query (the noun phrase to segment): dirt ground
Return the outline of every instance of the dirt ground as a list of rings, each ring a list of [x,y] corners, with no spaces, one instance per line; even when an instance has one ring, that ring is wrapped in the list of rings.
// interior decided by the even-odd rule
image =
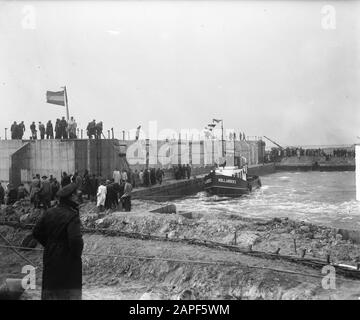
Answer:
[[[191,290],[193,299],[358,299],[360,295],[360,282],[336,276],[336,289],[324,289],[322,285],[324,275],[318,270],[297,263],[259,258],[218,248],[212,248],[180,242],[135,239],[123,236],[110,236],[85,233],[84,238],[85,245],[83,257],[83,299],[178,299],[185,290]],[[280,248],[280,254],[299,256],[302,249],[306,249],[306,256],[313,257],[324,260],[329,253],[333,262],[340,262],[355,265],[358,258],[359,246],[348,240],[343,240],[336,230],[287,219],[257,220],[244,218],[237,216],[217,216],[205,217],[194,212],[170,214],[151,213],[143,208],[134,212],[109,212],[105,214],[99,214],[91,203],[85,203],[81,209],[81,219],[84,227],[147,234],[175,239],[193,238],[230,244],[244,249],[252,245],[253,250],[273,253]],[[28,263],[8,248],[0,248],[0,284],[7,278],[22,278],[21,268]],[[29,210],[26,204],[18,205],[13,208],[2,208],[0,218],[27,223],[33,223],[41,213]],[[25,236],[31,232],[7,226],[0,226],[0,233],[14,245],[20,245]],[[31,251],[20,250],[21,254],[31,261],[32,265],[42,267],[41,250]],[[41,269],[37,274],[37,290],[26,290],[21,299],[40,299]],[[294,238],[297,244],[295,253]],[[0,245],[6,244],[0,240]]]

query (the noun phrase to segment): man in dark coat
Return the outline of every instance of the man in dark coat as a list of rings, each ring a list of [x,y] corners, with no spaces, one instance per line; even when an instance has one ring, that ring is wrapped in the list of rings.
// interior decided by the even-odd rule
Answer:
[[[107,181],[106,183],[106,187],[107,191],[106,193],[105,208],[108,209],[117,208],[118,204],[118,188],[115,186],[118,185],[118,184],[112,181]]]
[[[38,126],[40,134],[40,138],[42,141],[45,137],[45,130],[46,132],[45,128],[44,123],[43,125],[40,121],[38,125]]]
[[[151,185],[155,185],[156,183],[156,172],[155,168],[151,168],[150,171],[150,181]]]
[[[186,168],[187,179],[190,179],[191,175],[191,166],[188,164],[187,163]]]
[[[96,123],[95,128],[95,138],[97,139],[101,139],[101,137],[103,130],[103,124],[101,120],[99,123]]]
[[[99,186],[99,180],[94,173],[90,178],[90,182],[89,180],[90,186],[90,200],[92,201],[96,201],[97,190]]]
[[[92,139],[93,135],[95,138],[96,132],[96,123],[95,118],[93,121],[88,123],[87,130],[87,134],[89,139]]]
[[[124,192],[122,196],[121,197],[122,206],[125,210],[126,212],[130,212],[131,210],[131,198],[132,186],[129,182],[125,182],[124,188]]]
[[[50,119],[47,123],[46,128],[46,139],[53,139],[54,137],[53,130],[53,126],[51,121]]]
[[[157,168],[156,173],[156,179],[161,186],[162,182],[164,174],[163,170],[161,168]]]
[[[37,138],[37,132],[35,122],[31,122],[33,123],[30,125],[31,134],[31,138],[34,140],[38,139]]]
[[[22,139],[25,131],[25,128],[24,121],[20,121],[22,122],[18,125],[19,135],[19,139]]]
[[[1,183],[1,180],[0,183],[0,205],[4,203],[5,193],[5,191]]]
[[[88,171],[89,170],[85,169],[82,181],[82,185],[81,189],[83,194],[88,196],[88,200],[90,200],[91,192],[90,176]]]
[[[18,134],[18,126],[16,121],[15,120],[13,124],[12,124],[10,129],[11,133],[11,139],[18,139],[17,132]]]
[[[40,203],[42,203],[44,208],[46,209],[50,207],[50,204],[52,196],[51,184],[49,180],[48,180],[46,176],[43,176],[42,178],[41,185],[39,193],[40,197]]]
[[[15,188],[13,184],[10,183],[7,188],[7,205],[11,205],[14,204],[17,200],[17,188]]]
[[[68,133],[67,129],[68,125],[67,120],[66,122],[65,117],[62,117],[62,118],[59,123],[60,131],[61,135],[61,139],[68,139]]]
[[[60,184],[55,177],[51,182],[51,189],[52,193],[51,200],[54,200],[56,196],[56,194],[59,190],[60,188]]]
[[[21,183],[18,187],[17,192],[17,199],[18,201],[25,198],[25,197],[30,194],[29,193],[25,187],[24,184]]]
[[[61,139],[61,132],[60,123],[60,119],[58,119],[60,118],[56,119],[55,128],[55,139]]]
[[[71,199],[76,190],[76,184],[72,183],[66,186],[57,193],[60,200],[58,206],[47,210],[37,223],[33,231],[33,236],[37,241],[44,246],[43,261],[42,290],[42,300],[80,300],[82,297],[82,261],[81,257],[83,248],[83,241],[80,228],[81,224],[79,216],[78,204]]]

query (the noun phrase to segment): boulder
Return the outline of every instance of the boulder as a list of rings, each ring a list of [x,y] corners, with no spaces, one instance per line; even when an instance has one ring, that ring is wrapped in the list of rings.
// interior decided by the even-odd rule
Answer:
[[[177,212],[177,209],[175,204],[170,204],[168,205],[167,205],[163,207],[153,210],[149,211],[151,212],[165,214],[172,214]]]

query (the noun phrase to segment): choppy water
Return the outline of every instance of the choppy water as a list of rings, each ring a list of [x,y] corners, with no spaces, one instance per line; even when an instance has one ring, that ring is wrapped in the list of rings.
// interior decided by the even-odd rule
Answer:
[[[280,172],[261,177],[262,188],[249,195],[232,199],[214,196],[208,196],[202,192],[193,197],[174,201],[180,210],[195,211],[205,214],[236,214],[248,217],[284,217],[338,227],[356,229],[360,229],[360,203],[355,200],[356,195],[355,184],[355,172]]]

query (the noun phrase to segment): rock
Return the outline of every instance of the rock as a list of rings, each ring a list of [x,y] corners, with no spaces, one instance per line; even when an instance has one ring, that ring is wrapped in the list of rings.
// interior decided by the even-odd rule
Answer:
[[[176,232],[175,231],[171,231],[168,235],[168,239],[169,238],[171,239],[176,238]]]
[[[193,216],[192,212],[179,212],[180,215],[186,218],[191,219],[193,218]]]
[[[312,239],[314,238],[314,234],[311,232],[307,232],[309,233],[305,233],[304,236],[305,238]]]
[[[19,220],[20,222],[20,223],[24,224],[28,224],[32,221],[31,220],[30,214],[25,214],[21,216]]]
[[[278,234],[284,233],[288,233],[288,232],[287,228],[280,228],[273,230],[273,233]]]
[[[266,226],[260,226],[255,229],[258,231],[266,231],[267,227],[266,229]]]
[[[299,230],[300,228],[300,232],[301,231],[305,233],[309,233],[310,231],[310,227],[308,226],[302,225],[304,226],[300,226]]]
[[[177,212],[177,209],[175,204],[170,204],[168,205],[167,205],[163,207],[153,210],[150,211],[150,212],[166,214],[172,214]]]
[[[162,300],[162,297],[158,294],[154,293],[151,291],[152,292],[147,292],[142,295],[139,300]]]
[[[196,299],[195,296],[191,290],[187,289],[185,290],[181,293],[179,294],[178,299],[179,300],[194,300]]]

